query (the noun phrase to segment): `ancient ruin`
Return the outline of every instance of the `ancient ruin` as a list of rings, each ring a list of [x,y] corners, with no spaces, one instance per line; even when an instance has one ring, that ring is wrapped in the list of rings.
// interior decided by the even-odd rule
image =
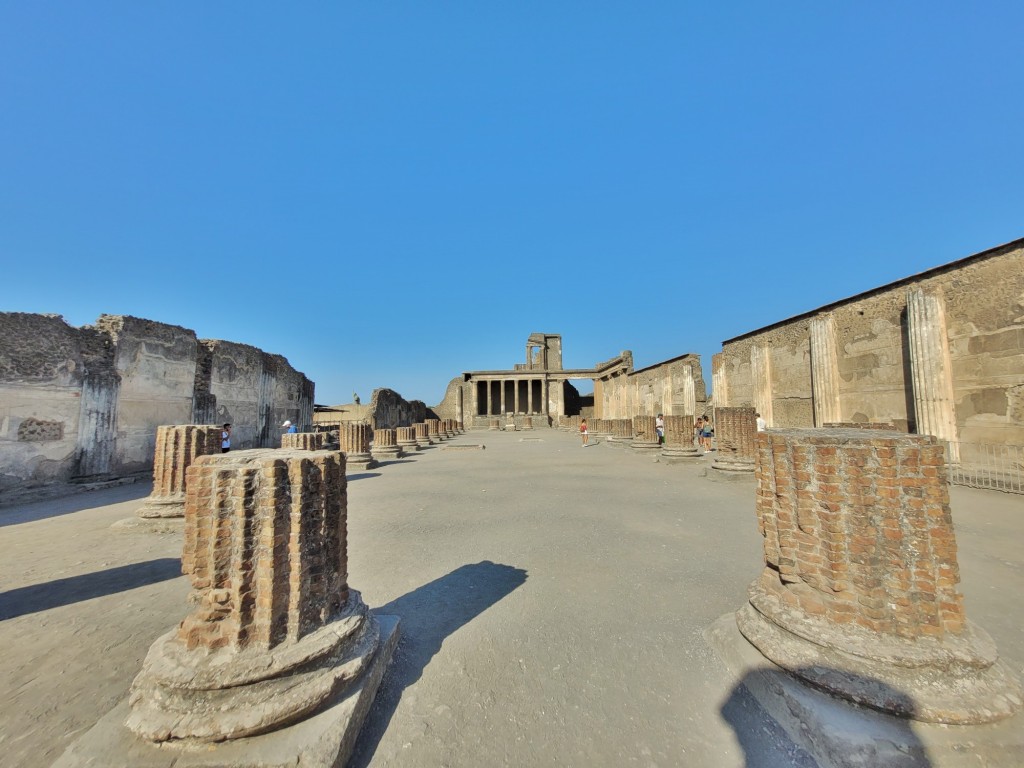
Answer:
[[[408,453],[415,452],[420,450],[416,437],[416,431],[415,427],[410,426],[408,427],[399,427],[396,431],[396,443],[403,453]]]
[[[966,618],[957,586],[959,575],[942,446],[935,438],[871,430],[777,430],[758,435],[758,482],[756,509],[764,544],[765,569],[749,589],[749,603],[736,615],[740,631],[766,658],[817,687],[854,702],[922,721],[957,724],[983,723],[1007,717],[1021,707],[1020,686],[1000,662],[990,637]]]
[[[374,459],[381,461],[397,459],[404,455],[397,442],[397,431],[394,429],[378,429],[374,431],[371,449],[371,453]]]
[[[424,448],[433,444],[433,442],[430,437],[428,425],[424,422],[419,422],[414,425],[417,443],[420,448]]]
[[[757,426],[754,408],[740,407],[715,407],[715,431],[716,453],[712,468],[726,474],[732,473],[736,475],[751,474],[755,471]]]
[[[654,416],[634,416],[633,421],[633,438],[630,444],[630,448],[638,453],[655,455],[660,452],[661,446],[656,429]]]
[[[371,438],[371,427],[367,424],[359,422],[357,423],[341,423],[339,432],[340,450],[345,453],[347,468],[349,472],[371,469],[376,467],[377,463],[372,455],[370,446]]]
[[[662,461],[669,463],[690,461],[702,457],[694,444],[694,418],[690,415],[670,415],[665,417],[665,438],[661,453]]]
[[[429,418],[425,420],[428,436],[432,443],[438,443],[442,442],[443,438],[440,431],[440,419]]]
[[[140,518],[183,518],[185,513],[186,483],[186,471],[199,456],[221,452],[222,427],[200,425],[179,425],[175,426],[161,426],[157,428],[153,476],[153,491],[137,513]]]
[[[286,433],[282,435],[281,440],[283,449],[291,449],[315,451],[323,450],[326,440],[326,433],[320,432],[305,432],[303,433]]]
[[[155,641],[132,688],[129,713],[123,721],[106,718],[63,756],[62,765],[85,765],[98,754],[104,765],[164,765],[170,748],[176,765],[249,764],[259,756],[260,766],[295,765],[300,756],[314,754],[323,765],[345,762],[397,641],[397,619],[374,616],[347,582],[347,514],[345,460],[341,453],[264,449],[201,457],[189,469],[182,571],[191,577],[193,610],[177,628]],[[289,735],[255,741],[248,737],[276,733]],[[199,744],[221,744],[199,752],[188,749]]]

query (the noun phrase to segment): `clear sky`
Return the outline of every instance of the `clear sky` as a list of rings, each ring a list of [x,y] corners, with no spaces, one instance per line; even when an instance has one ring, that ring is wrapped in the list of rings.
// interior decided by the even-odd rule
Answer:
[[[699,352],[710,384],[710,358],[724,339],[1024,235],[1024,2],[550,2],[192,2],[10,2],[0,3],[0,310],[61,313],[74,325],[90,323],[101,313],[129,314],[193,328],[199,336],[245,342],[282,355],[316,382],[316,402],[339,403],[383,385],[435,405],[449,379],[465,370],[509,367],[523,361],[526,336],[533,331],[563,334],[565,365],[585,367],[631,348],[637,368],[688,352]]]

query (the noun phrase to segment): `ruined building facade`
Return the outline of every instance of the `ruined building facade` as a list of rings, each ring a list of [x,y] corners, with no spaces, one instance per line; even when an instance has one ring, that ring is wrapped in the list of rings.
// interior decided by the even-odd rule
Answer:
[[[232,448],[277,447],[280,437],[279,425],[286,419],[303,426],[312,422],[314,384],[283,358],[244,344],[198,338],[193,330],[129,316],[102,315],[93,326],[75,328],[56,315],[0,312],[0,490],[72,480],[128,475],[152,470],[157,426],[173,424],[232,424]]]
[[[451,418],[470,427],[485,428],[492,417],[511,413],[514,421],[521,426],[529,419],[532,425],[542,426],[557,423],[558,417],[580,414],[581,396],[571,380],[588,380],[594,383],[594,417],[630,419],[639,415],[653,416],[659,413],[681,415],[703,413],[706,392],[698,355],[686,354],[634,372],[632,352],[626,351],[591,368],[564,368],[562,361],[562,337],[556,334],[532,333],[526,342],[526,361],[504,370],[484,370],[467,372],[449,382],[444,400],[432,409],[440,418]]]
[[[935,436],[951,444],[951,457],[973,445],[1024,446],[1024,238],[915,275],[723,342],[722,352],[713,358],[713,395],[716,406],[751,406],[760,412],[771,428],[820,427],[830,423],[891,423],[903,431]]]

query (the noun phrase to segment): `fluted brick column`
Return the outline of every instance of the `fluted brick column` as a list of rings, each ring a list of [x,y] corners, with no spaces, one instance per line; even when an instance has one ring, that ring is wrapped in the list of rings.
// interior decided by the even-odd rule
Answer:
[[[426,422],[422,422],[414,425],[417,443],[420,449],[433,444],[433,441],[430,439],[428,426]]]
[[[999,662],[992,639],[966,619],[958,585],[959,575],[942,444],[933,437],[888,433],[881,430],[828,429],[764,431],[757,436],[757,515],[764,542],[765,569],[749,590],[749,603],[736,615],[740,631],[766,658],[822,689],[865,705],[922,721],[960,724],[987,722],[1005,717],[1021,707],[1020,688]]]
[[[344,456],[339,452],[265,449],[198,458],[189,469],[182,569],[191,578],[193,610],[178,627],[155,642],[133,687],[127,727],[143,738],[157,742],[186,739],[196,742],[217,742],[261,734],[301,720],[327,701],[342,697],[380,652],[389,655],[392,642],[381,652],[380,624],[347,582],[347,504]]]
[[[670,415],[665,417],[665,442],[662,447],[662,459],[668,463],[684,462],[702,458],[694,443],[693,437],[694,431],[694,419],[692,415]]]
[[[287,433],[282,435],[282,448],[287,449],[294,449],[316,451],[322,450],[325,442],[325,435],[322,433],[312,432],[310,433]]]
[[[343,422],[340,426],[339,436],[340,440],[340,449],[345,453],[349,472],[375,468],[377,464],[372,455],[370,448],[370,442],[371,428],[368,424],[360,422]]]
[[[737,473],[753,473],[755,469],[757,427],[754,408],[746,407],[715,407],[714,423],[716,446],[716,455],[711,468],[719,471]]]
[[[435,418],[425,419],[430,440],[435,443],[440,443],[444,439],[440,431],[440,420]]]
[[[633,421],[633,438],[630,444],[631,449],[639,453],[656,454],[660,452],[661,446],[656,430],[655,416],[634,416]]]
[[[398,427],[396,434],[396,441],[399,448],[406,453],[418,451],[420,450],[417,440],[415,427]]]
[[[221,452],[222,427],[203,425],[173,425],[157,427],[153,475],[153,491],[137,513],[140,518],[183,518],[185,510],[186,484],[186,470],[200,456]]]
[[[397,433],[395,429],[378,429],[374,431],[373,442],[371,448],[371,454],[373,458],[379,461],[399,458],[404,455],[397,443]]]

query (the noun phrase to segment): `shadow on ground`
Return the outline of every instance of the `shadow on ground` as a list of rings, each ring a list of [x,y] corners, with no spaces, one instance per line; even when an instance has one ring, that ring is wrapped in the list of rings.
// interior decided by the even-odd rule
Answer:
[[[861,731],[851,725],[863,713],[874,713],[870,708],[858,706],[833,696],[828,697],[847,711],[842,715],[836,715],[835,704],[827,710],[800,713],[790,701],[773,696],[772,708],[780,715],[790,721],[790,728],[799,727],[803,737],[822,758],[821,764],[841,766],[883,766],[887,768],[930,768],[932,763],[926,748],[914,732],[910,720],[899,717],[884,717],[888,727],[885,732],[873,733],[865,725]],[[811,754],[795,741],[749,690],[757,689],[781,690],[783,680],[795,681],[796,677],[779,668],[746,674],[720,709],[721,716],[733,729],[744,754],[746,768],[816,768],[820,765]],[[906,704],[912,700],[907,694],[873,678],[857,675],[862,685],[882,693],[886,700]],[[849,673],[833,670],[838,677],[847,678]],[[819,667],[813,671],[820,675],[824,669]]]
[[[102,596],[109,595],[182,576],[180,558],[161,558],[118,567],[15,589],[0,593],[0,620],[5,620],[54,608]]]
[[[395,711],[405,689],[419,680],[425,668],[447,637],[523,584],[527,578],[526,570],[487,561],[465,565],[379,608],[376,612],[386,615],[397,615],[401,621],[401,639],[389,669],[360,735],[349,763],[350,768],[365,768],[369,763]]]
[[[47,519],[70,514],[102,506],[143,499],[151,493],[153,485],[149,482],[140,482],[113,487],[87,491],[71,485],[40,489],[33,499],[33,492],[23,491],[20,497],[9,495],[0,500],[0,527]]]
[[[347,480],[350,482],[358,480],[382,476],[380,472],[364,472],[362,473],[357,473],[347,476]]]

